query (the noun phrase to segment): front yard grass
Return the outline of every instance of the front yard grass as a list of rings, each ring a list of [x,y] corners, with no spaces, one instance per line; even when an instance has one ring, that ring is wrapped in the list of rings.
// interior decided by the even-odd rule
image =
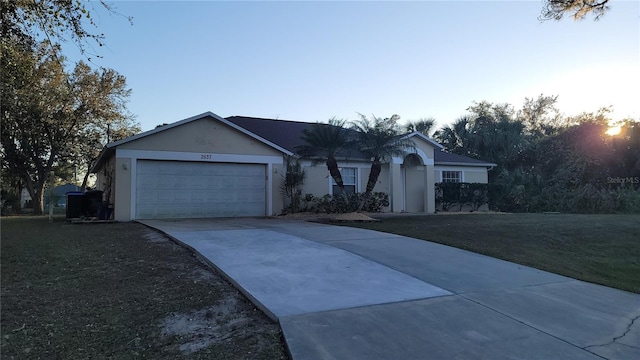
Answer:
[[[407,236],[443,244],[475,252],[578,279],[634,292],[640,294],[640,215],[625,215],[619,214],[605,215],[549,214],[478,214],[470,214],[413,216],[384,218],[378,223],[347,223],[348,226],[364,228]]]
[[[44,217],[2,218],[1,225],[1,343],[0,352],[2,359],[97,359],[106,358],[129,359],[287,359],[279,327],[259,311],[228,283],[200,262],[188,251],[176,245],[163,235],[140,224],[128,223],[89,225],[70,225],[58,216],[52,224]]]

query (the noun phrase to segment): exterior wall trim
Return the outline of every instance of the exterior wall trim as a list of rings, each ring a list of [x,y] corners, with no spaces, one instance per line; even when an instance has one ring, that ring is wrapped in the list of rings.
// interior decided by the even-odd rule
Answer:
[[[473,168],[465,167],[445,166],[440,166],[436,165],[433,169],[441,172],[442,171],[458,171],[471,172],[475,172],[486,173],[488,169],[481,167],[477,167]]]
[[[238,163],[273,164],[283,164],[283,158],[280,156],[254,155],[221,154],[215,153],[183,152],[147,150],[116,149],[116,157],[121,158],[126,158],[148,160],[190,161],[201,162],[215,162]]]
[[[453,162],[438,162],[434,164],[437,166],[456,166],[475,167],[492,168],[498,165],[491,163],[473,163]]]

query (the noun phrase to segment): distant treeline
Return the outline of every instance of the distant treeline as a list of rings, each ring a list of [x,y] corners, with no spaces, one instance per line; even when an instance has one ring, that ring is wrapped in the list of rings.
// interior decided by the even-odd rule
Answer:
[[[537,99],[526,99],[523,109],[516,111],[508,104],[475,103],[468,109],[469,115],[460,118],[451,125],[435,132],[434,137],[450,152],[496,163],[496,167],[489,172],[489,185],[486,190],[490,208],[494,210],[513,212],[531,212],[552,211],[582,213],[640,212],[640,123],[633,119],[626,119],[612,125],[608,117],[610,110],[605,108],[592,112],[569,117],[561,115],[554,106],[557,97],[541,96]],[[456,194],[455,190],[449,190],[448,194]]]

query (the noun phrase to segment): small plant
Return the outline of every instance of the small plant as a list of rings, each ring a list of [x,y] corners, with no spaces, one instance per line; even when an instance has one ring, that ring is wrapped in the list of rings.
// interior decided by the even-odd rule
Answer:
[[[299,159],[292,156],[284,156],[285,174],[282,175],[281,191],[288,198],[289,203],[284,210],[293,213],[300,211],[302,193],[301,189],[306,179],[306,171],[303,169]]]
[[[464,205],[469,205],[473,211],[477,211],[481,206],[489,203],[490,196],[488,184],[474,183],[459,183],[448,182],[444,183],[439,183],[435,184],[435,190],[436,204],[444,211],[452,210],[456,206],[459,212]]]
[[[321,197],[317,197],[311,194],[306,194],[303,198],[303,203],[301,211],[320,213],[346,213],[358,211],[364,196],[368,196],[364,193],[356,193],[347,195],[343,193],[336,195],[325,195]],[[369,199],[366,205],[362,210],[368,212],[380,212],[383,207],[389,206],[389,198],[388,194],[380,192],[368,194]]]

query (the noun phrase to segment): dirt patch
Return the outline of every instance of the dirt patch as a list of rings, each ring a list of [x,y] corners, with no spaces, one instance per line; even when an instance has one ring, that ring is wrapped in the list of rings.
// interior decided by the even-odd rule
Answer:
[[[217,344],[221,344],[235,336],[251,336],[249,323],[253,320],[239,308],[238,301],[235,297],[230,296],[209,307],[200,310],[171,315],[164,319],[161,325],[162,329],[162,336],[178,336],[181,340],[180,351],[186,355],[190,354],[204,348]]]
[[[2,218],[1,262],[2,282],[0,309],[0,347],[3,359],[89,359],[93,358],[136,359],[214,359],[237,360],[252,359],[288,359],[279,326],[260,311],[219,274],[199,261],[192,252],[176,244],[163,234],[136,223],[97,224],[92,226],[71,225],[60,217],[49,223],[46,217]]]
[[[156,231],[148,230],[143,236],[144,239],[152,243],[165,243],[170,241],[170,239],[161,233],[160,233]]]

